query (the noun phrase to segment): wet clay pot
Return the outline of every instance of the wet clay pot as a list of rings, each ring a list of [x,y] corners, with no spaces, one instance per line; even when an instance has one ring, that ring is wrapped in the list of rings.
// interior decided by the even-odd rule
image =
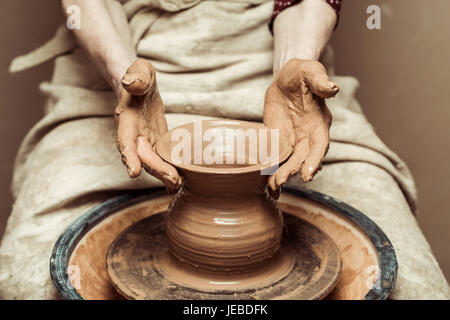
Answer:
[[[157,152],[166,161],[175,166],[182,177],[184,183],[182,188],[173,199],[166,215],[166,230],[171,253],[182,263],[200,271],[213,272],[242,272],[254,269],[270,259],[279,250],[283,228],[283,216],[277,203],[267,192],[268,175],[277,168],[278,164],[286,160],[291,153],[291,149],[286,139],[261,124],[241,121],[221,120],[212,120],[187,124],[167,132],[157,144]]]

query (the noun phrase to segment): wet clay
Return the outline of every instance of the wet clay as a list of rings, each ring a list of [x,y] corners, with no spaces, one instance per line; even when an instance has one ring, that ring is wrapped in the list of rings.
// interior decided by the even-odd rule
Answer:
[[[340,279],[335,289],[327,298],[335,300],[350,299],[362,299],[374,284],[378,274],[378,260],[376,252],[369,239],[366,235],[360,232],[358,227],[352,223],[341,217],[336,213],[326,208],[314,203],[289,194],[283,194],[279,200],[282,210],[301,217],[307,221],[318,226],[334,240],[340,250],[342,257],[343,266]]]
[[[120,293],[130,299],[277,299],[320,299],[329,293],[338,280],[341,264],[339,251],[333,241],[321,231],[307,222],[296,217],[285,215],[286,235],[279,251],[266,263],[250,271],[239,273],[223,273],[217,272],[205,273],[188,267],[167,251],[167,239],[165,235],[163,214],[158,214],[137,222],[117,237],[111,245],[106,258],[107,268],[111,281]]]
[[[268,260],[276,253],[280,246],[283,227],[283,219],[277,203],[265,192],[249,194],[242,194],[241,188],[236,188],[236,193],[230,193],[230,197],[210,197],[205,195],[195,194],[186,188],[177,194],[167,214],[167,234],[172,254],[182,262],[202,271],[233,273],[248,271],[259,267]],[[242,175],[243,182],[242,186],[248,185],[252,179]],[[214,185],[215,180],[210,178],[208,182]],[[248,190],[255,190],[252,184]]]
[[[157,144],[157,151],[162,158],[177,168],[184,181],[183,187],[174,198],[168,211],[166,229],[171,253],[182,263],[200,271],[207,272],[239,273],[251,271],[262,266],[276,254],[280,246],[283,227],[283,218],[279,207],[275,200],[268,194],[266,186],[269,175],[264,175],[261,171],[277,165],[288,157],[291,150],[287,140],[278,136],[277,160],[271,161],[272,141],[269,130],[261,124],[242,121],[220,120],[210,120],[195,124],[191,123],[174,129],[165,134]],[[173,139],[173,134],[182,132],[190,139],[186,145],[189,149],[179,156],[185,160],[174,159],[173,151],[180,142]],[[209,144],[196,141],[203,138],[202,132],[206,136],[208,132],[214,132],[223,138],[217,138]],[[206,151],[212,143],[215,163],[208,163]],[[267,160],[260,157],[260,148],[266,148]],[[240,138],[244,148],[239,149],[238,142]],[[230,136],[231,129],[237,136]],[[227,137],[233,138],[234,142],[230,142]],[[249,133],[255,133],[251,138]]]
[[[170,254],[165,254],[162,258],[159,265],[160,269],[168,279],[177,284],[202,291],[211,292],[215,292],[220,288],[224,290],[236,292],[251,289],[255,289],[255,287],[264,287],[276,282],[287,276],[294,266],[295,260],[293,259],[292,248],[287,245],[276,252],[273,258],[263,265],[248,272],[231,274],[218,272],[214,273],[202,272],[188,268],[177,259]]]
[[[362,230],[343,217],[338,213],[317,204],[289,194],[282,194],[279,201],[283,211],[308,221],[314,225],[319,225],[335,242],[342,254],[342,269],[341,276],[334,290],[328,295],[326,299],[363,299],[369,290],[367,286],[374,283],[374,272],[366,272],[367,268],[378,263],[374,247]],[[72,283],[79,294],[85,299],[123,299],[111,283],[107,275],[105,259],[108,248],[114,239],[123,231],[140,220],[166,210],[171,202],[172,196],[161,195],[161,196],[120,210],[97,225],[81,238],[70,257],[68,269],[79,270],[79,274],[68,272],[73,275]],[[173,299],[178,299],[177,293],[173,293]]]

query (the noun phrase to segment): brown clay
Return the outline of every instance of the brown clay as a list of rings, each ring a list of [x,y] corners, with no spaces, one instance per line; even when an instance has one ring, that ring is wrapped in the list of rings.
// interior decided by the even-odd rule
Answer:
[[[283,211],[308,221],[314,225],[318,226],[334,240],[342,254],[342,273],[337,285],[327,299],[363,299],[374,279],[373,273],[366,271],[370,266],[378,264],[376,253],[370,241],[359,228],[343,218],[339,214],[314,203],[289,194],[282,194],[279,200],[280,205]],[[173,196],[162,195],[158,197],[121,210],[104,220],[83,236],[70,257],[69,266],[75,267],[80,270],[79,278],[80,282],[72,281],[78,293],[85,299],[124,299],[116,291],[108,278],[105,261],[107,251],[112,241],[124,230],[142,219],[167,210]],[[173,298],[178,300],[178,296],[174,294]]]
[[[177,284],[206,292],[212,292],[220,290],[235,291],[235,292],[267,286],[279,281],[291,271],[295,262],[290,247],[284,247],[283,249],[275,253],[273,259],[255,269],[242,273],[228,273],[214,272],[216,273],[200,272],[187,267],[182,263],[170,254],[165,255],[160,264],[160,268],[167,278]]]
[[[188,267],[167,251],[167,238],[165,234],[164,219],[163,214],[157,214],[136,223],[119,235],[111,245],[106,258],[107,270],[111,281],[120,293],[130,299],[279,299],[320,299],[327,295],[336,285],[341,269],[340,253],[335,244],[326,234],[307,222],[291,215],[285,215],[286,236],[280,249],[271,259],[259,267],[246,272],[238,273],[215,272],[207,273]]]
[[[272,85],[270,85],[266,92],[264,110],[264,124],[271,128],[279,128],[289,139],[294,151],[289,160],[269,180],[269,189],[276,198],[280,188],[292,176],[300,172],[304,182],[311,180],[319,168],[321,162],[327,151],[329,143],[329,130],[332,120],[332,116],[325,103],[325,98],[330,98],[336,95],[339,90],[338,85],[328,79],[325,67],[320,62],[312,60],[290,59],[279,71]]]
[[[283,222],[281,212],[275,200],[267,194],[266,187],[269,175],[263,175],[260,171],[284,161],[290,154],[290,146],[284,137],[279,137],[278,160],[274,163],[260,157],[261,139],[267,142],[267,155],[271,156],[271,133],[261,124],[241,121],[211,120],[195,124],[191,123],[174,129],[165,134],[157,144],[157,151],[164,160],[176,167],[183,178],[184,186],[175,197],[168,211],[166,229],[172,254],[184,263],[196,269],[215,272],[239,272],[248,271],[259,267],[276,253],[280,247]],[[172,152],[180,142],[174,139],[175,130],[187,133],[191,155],[182,162],[174,158]],[[224,139],[217,139],[211,142],[215,148],[214,159],[223,163],[207,163],[206,152],[208,145],[202,141],[201,145],[195,140],[206,136],[208,131],[223,135]],[[230,130],[237,134],[233,143],[227,143],[226,134]],[[238,143],[240,137],[245,144],[246,148],[238,149]],[[244,136],[251,131],[255,133],[253,141],[249,136]],[[257,147],[252,149],[254,143]]]
[[[337,245],[342,256],[342,262],[343,264],[340,279],[335,289],[326,299],[341,300],[363,299],[365,295],[373,285],[376,279],[376,269],[378,265],[378,261],[377,254],[368,237],[360,232],[358,227],[352,223],[344,219],[334,212],[322,206],[289,194],[282,194],[279,202],[283,211],[296,215],[317,226],[332,238]]]

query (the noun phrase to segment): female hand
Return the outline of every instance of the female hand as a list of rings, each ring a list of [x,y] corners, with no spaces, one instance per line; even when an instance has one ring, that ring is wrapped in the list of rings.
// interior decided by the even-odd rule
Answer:
[[[313,60],[291,59],[279,71],[274,81],[266,91],[264,111],[264,122],[267,127],[280,129],[280,133],[288,137],[294,149],[293,153],[286,163],[281,166],[274,175],[269,178],[269,192],[277,199],[279,195],[279,189],[293,175],[300,173],[304,182],[310,181],[318,170],[322,160],[328,150],[329,142],[329,130],[332,120],[332,116],[323,99],[335,96],[339,90],[338,85],[330,81],[324,67],[320,62]]]
[[[181,187],[181,179],[174,167],[161,159],[156,151],[155,144],[161,135],[163,135],[168,129],[166,120],[164,114],[164,107],[157,87],[155,71],[151,63],[147,60],[138,58],[128,69],[121,82],[122,86],[119,99],[119,103],[115,110],[115,118],[117,126],[117,146],[122,156],[122,161],[126,166],[130,177],[134,178],[140,175],[142,166],[150,174],[154,176],[163,182],[169,192],[174,192]]]

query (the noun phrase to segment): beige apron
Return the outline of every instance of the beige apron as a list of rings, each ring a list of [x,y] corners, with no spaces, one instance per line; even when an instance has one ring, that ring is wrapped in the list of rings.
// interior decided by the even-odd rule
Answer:
[[[67,225],[88,209],[123,190],[161,186],[160,182],[145,173],[135,180],[129,179],[115,146],[115,127],[112,115],[116,101],[113,93],[74,43],[69,31],[63,25],[50,42],[30,54],[14,59],[10,71],[16,72],[56,57],[53,79],[41,85],[41,89],[48,97],[45,116],[30,131],[21,146],[16,161],[13,182],[13,192],[16,199],[0,249],[0,297],[49,299],[58,297],[49,277],[49,259],[54,242]],[[272,82],[272,39],[267,26],[274,2],[263,0],[205,1],[193,0],[129,0],[122,5],[128,17],[139,56],[150,59],[157,70],[157,80],[166,109],[169,128],[198,119],[221,117],[261,121],[265,88]],[[399,263],[397,282],[391,297],[399,299],[426,298],[446,299],[450,297],[449,287],[412,213],[416,211],[416,192],[412,178],[406,165],[383,144],[365,118],[354,96],[358,83],[353,77],[332,77],[342,87],[337,97],[327,102],[333,115],[330,148],[325,160],[323,169],[307,187],[330,195],[348,203],[365,213],[383,229],[394,245]],[[329,47],[322,60],[333,75]],[[295,187],[303,184],[296,178],[288,183]]]

